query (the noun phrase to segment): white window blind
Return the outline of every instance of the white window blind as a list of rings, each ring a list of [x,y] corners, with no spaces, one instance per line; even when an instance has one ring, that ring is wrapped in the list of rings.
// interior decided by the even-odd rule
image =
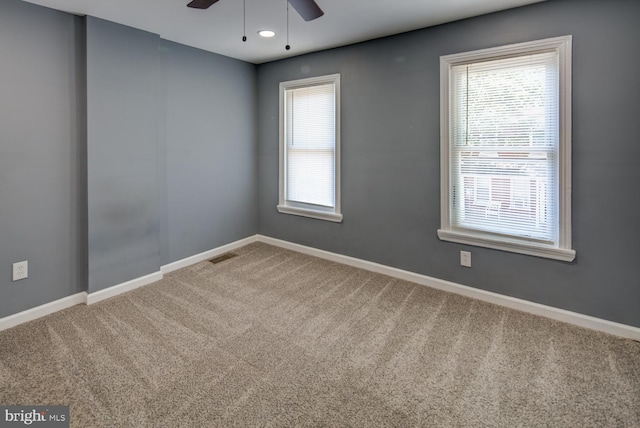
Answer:
[[[441,74],[441,225],[437,235],[443,240],[568,261],[574,260],[575,254],[571,244],[571,35],[443,56],[440,60]]]
[[[285,108],[286,188],[286,200],[301,203],[333,208],[335,203],[335,85],[331,83],[285,90],[286,103]]]
[[[280,213],[297,215],[335,222],[342,222],[340,198],[340,74],[314,77],[280,83],[280,154],[279,177],[279,200],[277,208]]]
[[[548,52],[453,66],[451,70],[451,160],[452,172],[451,223],[454,227],[475,229],[497,234],[512,235],[553,244],[558,241],[558,166],[557,157],[559,136],[558,123],[558,53]]]

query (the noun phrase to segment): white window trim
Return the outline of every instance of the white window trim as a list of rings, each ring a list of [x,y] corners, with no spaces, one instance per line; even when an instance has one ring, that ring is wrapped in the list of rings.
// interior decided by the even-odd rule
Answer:
[[[444,56],[440,57],[441,145],[441,227],[437,233],[441,240],[566,261],[574,261],[576,253],[571,244],[571,57],[572,35],[541,40]],[[451,196],[450,183],[450,120],[449,111],[450,71],[452,66],[500,57],[505,57],[554,50],[559,53],[559,79],[560,83],[559,104],[559,224],[559,241],[557,246],[549,245],[517,238],[505,238],[486,233],[455,229],[450,224],[450,200]]]
[[[334,222],[342,222],[343,216],[341,212],[340,173],[340,80],[340,73],[322,76],[281,82],[279,86],[279,202],[277,206],[278,212]],[[334,180],[335,186],[335,206],[332,210],[325,207],[314,207],[313,205],[292,203],[285,200],[286,187],[286,151],[284,146],[285,136],[285,91],[292,88],[318,85],[330,83],[335,84],[335,176]]]

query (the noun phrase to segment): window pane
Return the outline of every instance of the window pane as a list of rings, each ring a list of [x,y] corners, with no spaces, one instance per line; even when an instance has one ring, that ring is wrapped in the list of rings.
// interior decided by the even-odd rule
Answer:
[[[321,85],[287,90],[287,147],[303,148],[328,149],[334,148],[335,130],[335,112],[334,89],[332,84]]]
[[[286,105],[285,132],[286,162],[286,200],[296,202],[335,208],[335,86],[331,83],[285,90]]]
[[[334,176],[334,154],[333,150],[301,150],[292,149],[288,151],[287,166],[288,170],[287,177],[287,200],[292,201],[330,207],[334,206],[335,195],[333,182]]]
[[[558,238],[557,190],[558,186],[557,153],[559,141],[558,120],[558,60],[556,52],[543,53],[453,66],[451,70],[451,143],[450,150],[452,174],[451,221],[452,226],[555,243]]]

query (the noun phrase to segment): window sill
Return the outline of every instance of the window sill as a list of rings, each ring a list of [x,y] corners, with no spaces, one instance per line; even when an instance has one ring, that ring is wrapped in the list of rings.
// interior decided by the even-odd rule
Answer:
[[[574,261],[576,254],[575,250],[547,246],[543,244],[531,243],[513,239],[498,239],[490,235],[478,234],[473,234],[455,231],[439,229],[437,233],[440,240],[488,248],[517,253],[569,262]]]
[[[339,223],[342,222],[343,216],[344,215],[336,213],[320,211],[284,205],[277,205],[278,212],[285,214],[295,215]]]

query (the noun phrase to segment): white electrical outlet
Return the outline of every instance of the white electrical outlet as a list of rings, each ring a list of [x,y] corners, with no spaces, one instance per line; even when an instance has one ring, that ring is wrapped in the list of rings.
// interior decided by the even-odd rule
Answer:
[[[21,261],[23,262],[14,263],[13,266],[13,281],[24,279],[28,277],[28,261]]]
[[[471,267],[471,252],[465,251],[460,251],[460,265],[466,267]]]

